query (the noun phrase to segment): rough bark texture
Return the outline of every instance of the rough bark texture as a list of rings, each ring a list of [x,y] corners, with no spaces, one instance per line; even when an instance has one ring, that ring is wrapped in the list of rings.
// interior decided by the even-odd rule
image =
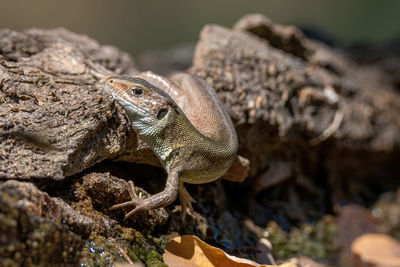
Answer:
[[[0,261],[4,266],[31,265],[41,265],[79,262],[83,241],[80,236],[72,232],[68,225],[61,223],[64,217],[63,211],[60,207],[48,194],[38,190],[35,186],[30,183],[23,183],[15,181],[9,181],[2,184],[0,188],[0,230],[1,234],[0,243]]]
[[[268,155],[275,153],[275,146],[293,145],[311,147],[319,146],[328,139],[334,142],[335,149],[342,148],[354,151],[363,150],[374,153],[384,152],[391,153],[400,147],[400,120],[399,116],[400,100],[396,91],[385,73],[373,67],[362,67],[342,57],[321,44],[312,43],[313,50],[305,46],[293,56],[289,56],[285,52],[269,45],[269,39],[264,40],[245,33],[233,31],[214,25],[203,28],[195,53],[192,72],[201,76],[214,86],[224,101],[232,110],[240,137],[240,148],[251,161],[251,174],[255,174],[265,167],[268,162]],[[253,16],[239,21],[236,28],[241,31],[246,29],[246,21],[250,32],[254,26],[252,22]],[[295,30],[292,37],[280,36],[291,40],[297,38],[296,44],[301,43],[303,37]],[[258,26],[267,28],[269,24],[261,22]],[[302,60],[307,55],[309,61]],[[260,36],[268,39],[268,35]]]
[[[135,68],[128,55],[111,47],[103,47],[89,38],[71,33],[62,29],[47,31],[34,29],[21,33],[5,30],[0,31],[0,135],[0,150],[2,154],[0,160],[0,177],[19,179],[61,179],[79,172],[119,152],[131,135],[127,130],[125,118],[117,113],[115,105],[110,101],[104,100],[101,93],[101,88],[97,86],[98,79],[93,75],[88,63],[99,64],[118,73],[131,74],[135,72]]]
[[[176,211],[157,210],[123,221],[123,210],[110,211],[108,207],[129,199],[128,186],[124,180],[133,179],[135,183],[155,193],[163,186],[163,173],[160,169],[124,163],[112,163],[106,159],[159,165],[153,153],[132,131],[124,114],[110,98],[103,96],[101,78],[111,74],[132,75],[138,71],[128,55],[113,47],[101,46],[90,38],[61,29],[47,30],[32,29],[22,32],[0,29],[0,260],[6,260],[11,264],[73,263],[101,264],[126,260],[123,255],[150,265],[159,264],[162,242],[171,232],[194,233],[204,237],[212,235],[222,242],[230,241],[232,253],[240,246],[251,246],[253,238],[241,223],[241,216],[247,216],[263,227],[271,218],[287,225],[319,217],[336,203],[351,198],[346,193],[365,192],[363,184],[381,185],[377,180],[396,178],[400,172],[396,159],[400,154],[400,136],[399,55],[387,63],[385,54],[374,54],[377,61],[360,60],[360,54],[349,55],[307,38],[296,27],[276,25],[262,15],[249,15],[240,20],[232,30],[215,25],[205,26],[195,49],[190,72],[203,78],[214,87],[230,112],[239,136],[240,154],[250,159],[250,177],[243,186],[219,182],[188,187],[196,200],[195,209],[200,213],[190,214],[187,224],[182,224]],[[185,46],[162,57],[147,55],[145,66],[160,65],[164,73],[186,67],[192,46]],[[157,240],[125,226],[135,226],[143,232],[163,237]],[[34,239],[37,227],[45,233],[42,239]],[[102,251],[113,253],[112,262],[108,262]],[[270,191],[272,186],[278,187],[280,194]],[[146,192],[138,187],[136,192],[147,196]],[[36,246],[21,246],[28,241]]]

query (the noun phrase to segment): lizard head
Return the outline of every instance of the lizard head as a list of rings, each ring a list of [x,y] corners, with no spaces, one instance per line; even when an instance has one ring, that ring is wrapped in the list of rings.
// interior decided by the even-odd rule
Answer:
[[[167,123],[172,110],[177,111],[177,105],[170,96],[159,88],[140,78],[134,77],[110,77],[105,80],[105,91],[113,97],[118,104],[122,106],[131,122],[133,128],[139,133],[145,131],[155,131]]]

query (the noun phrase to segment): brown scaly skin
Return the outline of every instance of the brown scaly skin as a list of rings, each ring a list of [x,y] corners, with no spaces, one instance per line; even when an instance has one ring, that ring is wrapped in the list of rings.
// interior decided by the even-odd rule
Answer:
[[[183,186],[183,182],[196,184],[211,182],[221,177],[227,171],[236,155],[238,145],[236,133],[230,119],[213,89],[202,80],[188,74],[180,73],[174,75],[168,79],[150,72],[145,72],[133,77],[110,77],[105,80],[105,91],[113,97],[124,109],[135,131],[154,151],[168,175],[166,186],[163,191],[145,199],[138,198],[134,193],[132,182],[130,192],[132,200],[112,207],[112,209],[135,205],[134,209],[126,215],[126,218],[141,210],[149,210],[166,206],[173,202],[179,193],[183,214],[190,208],[192,199]]]

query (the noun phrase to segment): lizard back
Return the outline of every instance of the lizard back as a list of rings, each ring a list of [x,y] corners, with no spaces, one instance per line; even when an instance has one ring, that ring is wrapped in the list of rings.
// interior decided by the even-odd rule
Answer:
[[[213,181],[222,176],[230,166],[236,154],[238,147],[238,142],[236,132],[229,116],[213,88],[204,81],[191,75],[183,73],[179,73],[172,76],[168,79],[150,72],[144,72],[135,76],[145,80],[167,93],[176,103],[196,130],[200,133],[208,138],[207,140],[200,138],[196,138],[198,143],[193,144],[193,149],[186,155],[183,156],[188,162],[181,180],[191,183],[201,183]]]

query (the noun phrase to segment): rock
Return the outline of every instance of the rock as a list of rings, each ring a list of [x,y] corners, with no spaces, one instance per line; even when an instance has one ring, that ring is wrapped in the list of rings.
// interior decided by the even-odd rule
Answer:
[[[110,213],[112,217],[123,218],[122,210],[111,213],[99,206],[99,200],[106,209],[114,202],[106,200],[112,199],[118,201],[130,195],[126,192],[126,182],[108,174],[98,173],[92,173],[84,176],[82,183],[78,182],[73,184],[71,190],[75,197],[71,196],[66,200],[60,197],[52,197],[36,188],[33,184],[11,180],[0,184],[0,262],[12,265],[42,265],[51,264],[56,265],[65,264],[76,265],[82,262],[88,262],[102,255],[82,255],[85,246],[93,250],[106,247],[115,238],[114,243],[121,242],[119,250],[131,250],[132,245],[127,241],[135,240],[135,249],[144,250],[149,253],[153,250],[152,245],[147,243],[146,239],[132,229],[124,229],[115,221],[102,213]],[[159,209],[129,220],[125,223],[143,230],[150,230],[154,227],[165,222],[168,217],[164,209]],[[111,249],[105,253],[113,259],[120,255],[120,251]],[[152,260],[146,255],[138,255],[144,260]],[[108,186],[107,190],[102,190],[96,186]],[[69,194],[62,193],[64,198]],[[93,190],[97,190],[96,197]],[[146,192],[140,191],[146,196]]]
[[[147,195],[141,188],[140,180],[150,183],[149,192],[158,192],[164,185],[163,170],[131,164],[105,163],[105,159],[159,166],[159,162],[152,151],[132,131],[123,111],[108,97],[103,96],[101,80],[104,76],[116,74],[133,75],[137,69],[127,54],[108,46],[101,46],[94,40],[62,29],[48,30],[33,29],[21,32],[0,29],[0,210],[4,216],[0,218],[0,257],[11,264],[30,263],[39,265],[47,261],[56,264],[114,264],[113,259],[131,262],[141,261],[149,265],[160,263],[162,244],[175,229],[181,234],[191,228],[201,236],[208,235],[223,244],[230,244],[232,254],[245,252],[239,248],[254,247],[253,239],[243,234],[239,218],[251,215],[252,220],[263,225],[273,217],[288,229],[292,226],[287,218],[298,221],[315,218],[330,208],[330,192],[337,188],[360,188],[348,185],[359,178],[383,185],[381,177],[397,179],[400,172],[396,158],[400,151],[400,97],[389,71],[351,61],[342,52],[308,39],[297,28],[278,25],[259,15],[244,17],[232,30],[214,25],[205,26],[195,50],[193,65],[189,72],[204,78],[214,87],[233,118],[240,142],[240,154],[250,160],[250,169],[246,159],[239,157],[226,178],[242,181],[243,176],[259,177],[252,188],[250,179],[242,185],[222,181],[206,185],[194,185],[191,189],[199,196],[194,208],[202,214],[192,217],[184,224],[174,219],[175,227],[168,223],[165,208],[123,221],[124,210],[108,210],[112,205],[130,199],[125,180],[133,179],[140,193]],[[325,249],[319,242],[312,241],[306,246],[301,242],[293,242],[296,253],[308,247],[319,257],[324,257]],[[354,224],[362,230],[372,228],[364,215]],[[341,228],[353,225],[353,220],[342,219]],[[165,62],[161,65],[166,71],[176,65]],[[35,235],[42,225],[46,228],[42,235]],[[300,229],[293,239],[299,240],[303,233]],[[272,194],[270,186],[282,187]],[[357,236],[341,231],[352,240]],[[181,62],[188,62],[186,53]],[[153,171],[148,176],[145,168]],[[146,239],[138,230],[146,233]]]
[[[133,209],[133,206],[111,211],[109,210],[111,206],[131,200],[128,189],[129,189],[129,185],[125,180],[116,178],[108,173],[93,172],[83,176],[82,178],[82,182],[78,182],[73,186],[76,188],[75,193],[81,204],[90,202],[92,206],[86,208],[90,210],[96,210],[106,214],[110,214],[112,218],[118,219],[118,221],[124,221],[125,214]],[[163,207],[159,209],[155,209],[147,212],[143,212],[139,215],[133,216],[126,221],[126,223],[132,226],[134,225],[143,229],[149,229],[156,226],[165,224],[168,218],[168,214]],[[136,194],[146,198],[150,196],[150,194],[140,188],[136,187],[135,186]],[[92,216],[96,218],[98,216]]]
[[[272,252],[273,248],[271,243],[265,238],[260,238],[257,243],[256,246],[256,262],[262,264],[271,264],[276,265]]]
[[[305,58],[310,55],[312,51],[311,42],[307,39],[299,29],[293,26],[285,26],[273,23],[270,19],[260,14],[251,14],[243,16],[238,22],[236,22],[233,28],[234,30],[242,32],[249,32],[261,38],[268,40],[269,44],[274,47],[281,49],[281,50],[294,55],[298,57]]]
[[[241,154],[250,159],[250,177],[266,168],[269,160],[275,155],[286,155],[292,159],[303,153],[298,150],[308,147],[311,158],[315,146],[320,146],[329,139],[335,148],[326,155],[328,171],[342,171],[335,160],[342,162],[348,172],[358,176],[357,170],[351,169],[348,163],[353,162],[357,165],[357,159],[351,151],[364,150],[367,158],[374,154],[385,157],[371,162],[371,166],[381,166],[384,159],[391,159],[393,150],[398,150],[400,143],[399,133],[400,129],[400,98],[390,83],[385,82],[386,74],[374,68],[357,66],[352,62],[347,60],[338,52],[316,42],[312,45],[315,56],[310,57],[300,57],[296,54],[286,54],[289,48],[285,49],[272,47],[269,42],[249,33],[241,32],[248,26],[237,26],[240,32],[234,31],[215,25],[207,25],[202,31],[195,52],[191,72],[204,78],[217,90],[222,100],[230,109],[238,132]],[[293,31],[294,38],[297,44],[306,41],[305,37]],[[286,39],[287,30],[275,29],[274,35]],[[259,27],[272,27],[258,18]],[[360,176],[368,176],[365,172],[360,172]],[[310,49],[305,44],[303,50]],[[323,57],[324,61],[315,57]],[[375,95],[380,95],[379,101]],[[335,56],[336,62],[331,58]]]
[[[112,159],[160,166],[159,161],[149,147],[132,132],[128,122],[121,111],[110,98],[102,94],[101,78],[108,75],[133,75],[137,70],[128,55],[112,47],[102,46],[85,36],[74,34],[62,29],[47,31],[34,29],[21,33],[6,30],[0,31],[0,41],[2,45],[0,57],[0,152],[0,178],[62,180],[106,159]],[[244,180],[248,167],[247,165],[239,164],[240,180]]]
[[[68,226],[62,223],[62,208],[46,193],[39,191],[35,186],[30,183],[23,183],[15,181],[9,181],[4,183],[0,183],[0,262],[5,265],[9,266],[30,265],[46,265],[50,264],[54,265],[67,264],[74,265],[78,264],[80,258],[83,241],[80,236],[70,230]]]
[[[255,178],[252,184],[253,194],[256,195],[263,190],[276,185],[287,180],[291,177],[293,171],[291,166],[288,162],[284,161],[271,161],[270,166],[268,170],[262,173]]]
[[[103,97],[101,87],[91,66],[96,65],[123,74],[133,74],[136,70],[128,55],[111,47],[102,47],[95,41],[85,36],[72,33],[62,29],[48,31],[35,29],[22,32],[0,30],[0,152],[0,179],[6,178],[21,179],[45,179],[60,180],[67,176],[75,174],[107,158],[115,157],[132,138],[127,126],[127,120],[117,112],[117,109],[111,100]]]

